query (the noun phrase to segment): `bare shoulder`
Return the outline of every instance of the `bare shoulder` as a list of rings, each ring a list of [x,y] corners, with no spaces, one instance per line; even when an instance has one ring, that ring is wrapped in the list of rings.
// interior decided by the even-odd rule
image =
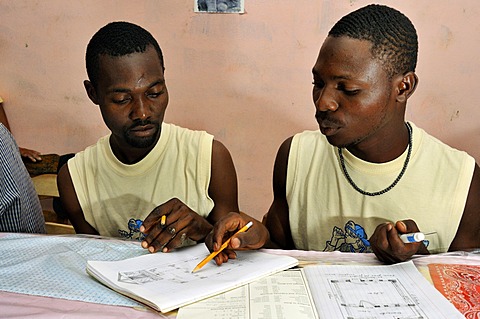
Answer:
[[[76,232],[77,233],[94,234],[98,234],[97,230],[94,228],[86,221],[74,187],[68,167],[68,163],[61,167],[57,176],[57,181],[59,193],[62,205],[66,212],[70,221],[74,227]]]
[[[267,247],[289,249],[295,248],[289,223],[289,210],[286,195],[286,178],[287,174],[288,160],[292,138],[292,136],[283,142],[279,148],[275,161],[273,177],[273,185],[274,199],[264,219],[264,223],[270,234],[270,243],[265,246]]]
[[[286,177],[287,176],[288,160],[293,136],[286,139],[281,145],[277,153],[274,165],[274,171],[273,182],[274,194],[277,195],[281,194],[285,197]]]
[[[81,211],[77,196],[74,187],[68,167],[68,164],[64,164],[60,169],[57,176],[57,181],[58,189],[61,201],[70,219],[74,217],[71,215],[75,212]]]
[[[60,169],[57,175],[57,184],[59,188],[59,191],[65,190],[66,188],[71,187],[73,188],[73,183],[72,183],[70,174],[67,163],[60,168]]]
[[[220,173],[219,170],[221,170],[228,174],[235,174],[235,168],[233,162],[232,156],[227,148],[224,144],[217,140],[213,140],[212,149],[212,173]]]
[[[213,209],[208,218],[210,222],[214,223],[230,212],[236,212],[239,210],[238,205],[238,189],[236,172],[233,160],[227,148],[218,140],[213,140],[212,151],[211,174],[209,189],[209,193],[215,204]]]
[[[215,139],[213,140],[212,149],[212,158],[218,159],[222,160],[221,159],[231,158],[230,152],[229,151],[225,145],[221,142]]]

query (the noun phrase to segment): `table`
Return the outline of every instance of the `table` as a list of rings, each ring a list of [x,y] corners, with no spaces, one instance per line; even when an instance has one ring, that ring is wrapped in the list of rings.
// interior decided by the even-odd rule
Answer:
[[[85,271],[87,259],[100,259],[111,260],[132,257],[147,252],[139,246],[139,242],[124,241],[97,236],[75,235],[41,235],[0,233],[0,251],[3,258],[0,258],[0,317],[11,318],[132,318],[136,319],[165,318],[175,318],[175,313],[163,315],[116,293],[109,298],[110,290],[88,276]],[[112,305],[100,303],[115,303],[126,304],[126,306]],[[95,302],[84,302],[90,299]],[[114,299],[119,296],[119,300]]]
[[[82,298],[101,297],[110,292],[117,295],[88,276],[85,272],[86,261],[95,258],[103,257],[107,260],[126,258],[147,253],[135,242],[108,239],[98,236],[70,235],[31,235],[2,233],[0,237],[0,251],[3,257],[0,261],[0,317],[17,318],[33,317],[40,318],[176,318],[176,312],[160,314],[141,305],[113,305],[82,301]],[[381,264],[373,254],[362,254],[333,252],[289,251],[263,249],[266,253],[290,255],[300,260],[300,266],[305,267],[311,264],[325,263],[340,264],[356,263],[370,265],[377,265]],[[480,250],[470,252],[455,252],[426,256],[413,256],[413,262],[425,277],[429,278],[428,265],[434,263],[474,265],[480,265]],[[27,294],[39,287],[48,286],[52,284],[47,293],[51,297]],[[14,280],[20,273],[22,277],[15,286],[16,292],[6,288],[9,282],[7,279]],[[74,293],[83,289],[87,291],[87,295],[72,296],[78,300],[67,300],[63,298],[72,294],[72,288]],[[40,271],[34,269],[38,266],[44,269],[46,264],[50,269]],[[32,283],[34,287],[21,287],[26,283]],[[131,301],[127,298],[119,302],[127,304]],[[88,287],[84,287],[79,282],[88,283]],[[98,289],[105,289],[102,293],[94,292]],[[52,271],[55,281],[51,282]]]

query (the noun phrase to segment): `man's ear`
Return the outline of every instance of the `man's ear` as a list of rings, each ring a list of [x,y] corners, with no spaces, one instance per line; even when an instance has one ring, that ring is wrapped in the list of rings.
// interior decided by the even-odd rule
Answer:
[[[94,86],[89,80],[85,80],[84,82],[84,86],[86,90],[87,94],[90,99],[94,104],[99,105],[97,94],[97,93]]]
[[[406,102],[409,97],[413,94],[417,86],[418,82],[418,78],[416,74],[411,71],[402,76],[402,77],[397,86],[397,102],[404,103]]]

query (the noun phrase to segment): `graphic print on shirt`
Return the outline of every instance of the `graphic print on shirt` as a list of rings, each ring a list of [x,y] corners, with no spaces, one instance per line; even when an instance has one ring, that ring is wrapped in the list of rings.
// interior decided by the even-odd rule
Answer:
[[[130,218],[127,225],[128,229],[128,231],[120,229],[118,231],[120,237],[123,238],[140,241],[144,240],[145,236],[146,235],[139,231],[143,223],[143,220],[132,218]]]
[[[368,253],[372,252],[371,246],[368,240],[368,237],[363,227],[350,220],[345,225],[343,230],[336,226],[333,227],[331,238],[326,244],[324,251],[332,251],[351,252],[355,252]]]

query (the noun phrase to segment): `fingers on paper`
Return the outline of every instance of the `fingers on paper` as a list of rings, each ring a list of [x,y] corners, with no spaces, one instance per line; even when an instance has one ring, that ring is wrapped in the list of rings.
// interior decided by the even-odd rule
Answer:
[[[148,248],[150,252],[158,252],[156,251],[168,252],[176,248],[183,246],[189,237],[189,232],[188,223],[181,219],[162,227],[157,227],[155,234],[157,234],[155,237],[153,232],[149,234],[146,238],[144,242],[142,242],[142,247]]]
[[[224,263],[228,262],[229,259],[236,259],[237,255],[236,255],[235,251],[227,249],[226,249],[221,252],[214,258],[215,262],[218,266],[220,266]]]
[[[160,250],[167,251],[177,247],[173,245],[180,243],[185,240],[185,236],[188,236],[188,229],[184,229],[188,226],[188,222],[180,219],[185,210],[189,210],[187,206],[183,204],[180,200],[174,198],[155,208],[145,219],[141,229],[146,235],[142,245],[143,248],[148,248],[150,252],[155,252]],[[180,235],[178,239],[172,242],[178,233],[184,233],[187,235]]]

